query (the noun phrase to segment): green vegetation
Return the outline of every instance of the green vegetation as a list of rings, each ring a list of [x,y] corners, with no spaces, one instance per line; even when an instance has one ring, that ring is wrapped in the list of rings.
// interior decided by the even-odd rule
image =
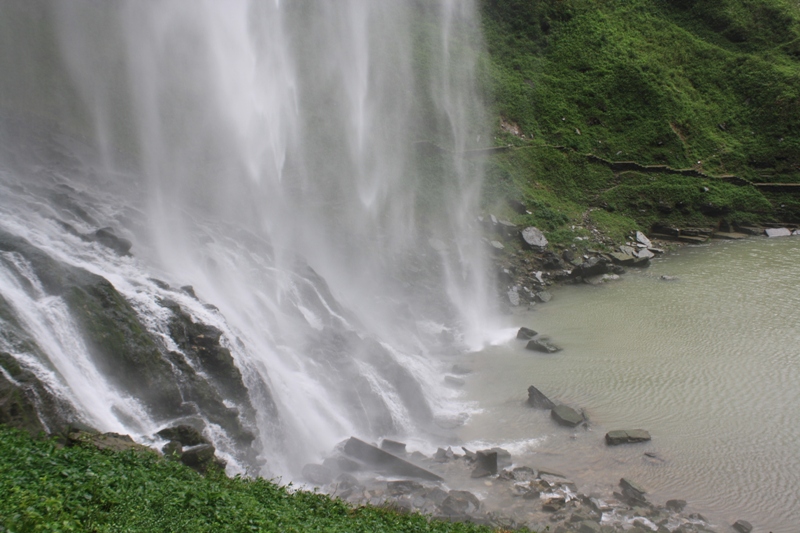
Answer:
[[[180,463],[159,458],[155,453],[133,451],[121,452],[101,451],[91,447],[59,447],[54,440],[35,440],[22,433],[0,426],[0,531],[15,532],[47,531],[112,532],[260,531],[265,532],[415,532],[490,533],[492,529],[469,524],[459,524],[436,521],[417,514],[402,514],[390,508],[370,507],[354,508],[343,502],[317,493],[295,491],[263,479],[228,478],[218,472],[202,476]]]
[[[665,165],[675,169],[693,168],[713,177],[733,174],[751,182],[800,183],[800,3],[787,0],[481,0],[488,57],[482,65],[482,74],[491,91],[490,103],[496,115],[496,145],[513,145],[512,151],[492,157],[489,168],[484,206],[498,210],[504,195],[521,200],[533,214],[528,216],[553,235],[572,225],[585,223],[588,212],[607,235],[633,223],[644,229],[658,220],[679,225],[715,225],[720,222],[749,222],[798,217],[797,202],[762,195],[757,188],[669,174],[615,173],[583,157],[591,153],[609,161],[634,161],[644,165]],[[551,216],[548,209],[567,215],[567,223]],[[521,217],[508,216],[521,224]]]

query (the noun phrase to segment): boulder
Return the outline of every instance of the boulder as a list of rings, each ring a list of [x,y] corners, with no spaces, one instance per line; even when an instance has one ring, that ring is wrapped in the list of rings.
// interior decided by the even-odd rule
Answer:
[[[790,236],[792,234],[790,230],[786,228],[766,228],[765,231],[766,236],[771,238],[774,237]]]
[[[529,328],[521,327],[518,331],[516,337],[518,339],[525,340],[529,340],[533,338],[538,335],[538,332]]]
[[[578,527],[578,533],[601,533],[602,529],[599,523],[591,520],[585,520],[581,521]]]
[[[215,447],[210,444],[200,444],[189,448],[185,448],[181,456],[181,462],[194,469],[201,471],[205,471],[213,462],[215,458]]]
[[[636,234],[636,240],[643,245],[648,248],[652,247],[652,243],[641,231],[637,231]]]
[[[183,448],[181,443],[177,441],[172,440],[162,447],[162,451],[164,455],[167,459],[179,459],[182,453]]]
[[[384,450],[395,455],[401,456],[406,454],[406,444],[396,441],[388,439],[382,439],[380,447]]]
[[[628,254],[619,252],[615,252],[610,254],[611,259],[612,258],[613,262],[619,265],[633,265],[636,261],[636,257],[632,254]]]
[[[537,249],[545,248],[547,246],[548,242],[545,236],[538,228],[532,226],[524,229],[521,234],[523,241],[532,248]]]
[[[609,445],[618,445],[622,444],[643,442],[651,440],[651,436],[646,430],[638,429],[632,430],[616,430],[608,432],[605,436],[606,443]]]
[[[543,340],[531,339],[526,345],[526,350],[536,351],[544,353],[555,353],[561,351],[561,348],[554,345],[547,341]]]
[[[516,286],[507,292],[508,299],[511,306],[516,307],[520,305],[520,297]]]
[[[400,480],[398,481],[389,481],[387,484],[387,493],[392,496],[399,496],[411,494],[424,489],[423,485],[417,482],[410,480]]]
[[[574,427],[584,422],[584,418],[582,414],[571,408],[565,405],[558,405],[551,410],[551,417],[558,423],[563,426]]]
[[[543,501],[542,510],[548,512],[556,512],[560,510],[564,507],[566,503],[566,499],[562,496],[558,496],[549,498]]]
[[[638,505],[646,504],[646,491],[639,485],[631,480],[625,478],[621,478],[619,484],[622,489],[622,494],[631,504]]]
[[[389,473],[393,475],[413,477],[435,481],[444,481],[441,477],[412,463],[354,437],[351,437],[346,443],[344,447],[344,452],[349,456],[365,463],[372,467]]]
[[[441,513],[448,516],[462,516],[471,514],[480,509],[480,501],[472,492],[457,490],[451,490],[440,506]]]
[[[476,457],[475,468],[471,474],[471,478],[479,478],[497,474],[498,468],[498,456],[497,452],[485,450],[476,452]]]
[[[683,511],[687,504],[685,500],[676,499],[672,499],[667,501],[665,505],[666,509],[674,512],[679,513]]]
[[[631,246],[627,245],[623,245],[619,246],[619,252],[626,255],[632,256],[636,254],[637,250],[637,249]]]
[[[540,291],[535,294],[535,297],[537,301],[541,303],[545,303],[549,302],[552,298],[552,294],[550,292],[546,291]]]
[[[573,275],[577,275],[583,277],[587,277],[604,274],[608,272],[608,260],[593,256],[582,263],[573,271]]]
[[[742,533],[751,533],[753,526],[748,522],[744,520],[737,520],[732,526],[737,532]]]
[[[540,409],[552,409],[556,407],[556,404],[553,402],[534,386],[530,386],[528,389],[528,404],[532,407]]]
[[[655,254],[648,249],[647,248],[643,248],[638,251],[636,255],[639,259],[648,259],[648,260],[656,256],[655,255]]]
[[[210,444],[210,441],[204,437],[200,431],[193,427],[188,425],[183,424],[181,425],[175,426],[163,429],[157,432],[156,435],[166,440],[179,442],[182,445],[188,447],[204,444]]]
[[[306,464],[301,471],[301,475],[308,481],[319,486],[326,485],[332,482],[334,478],[334,472],[329,468],[321,464]]]

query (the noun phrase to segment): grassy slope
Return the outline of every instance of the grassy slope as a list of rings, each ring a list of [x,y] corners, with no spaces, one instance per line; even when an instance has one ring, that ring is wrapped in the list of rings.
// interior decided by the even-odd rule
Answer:
[[[0,531],[11,532],[50,531],[111,532],[202,532],[239,531],[288,532],[414,532],[491,533],[491,528],[434,521],[420,515],[401,514],[389,509],[371,507],[355,508],[324,495],[307,492],[293,492],[263,479],[228,478],[218,473],[204,477],[177,462],[167,461],[151,453],[102,451],[89,447],[58,448],[53,441],[34,440],[24,434],[0,426]]]
[[[609,160],[669,165],[674,168],[696,168],[714,176],[734,174],[755,182],[800,182],[800,2],[790,0],[483,0],[484,25],[489,57],[482,70],[493,91],[492,103],[499,120],[518,126],[524,138],[497,128],[497,143],[519,147],[490,161],[486,205],[496,209],[504,195],[520,196],[533,212],[532,221],[549,229],[557,241],[564,240],[567,224],[553,217],[551,210],[567,216],[569,225],[586,222],[587,207],[604,207],[603,213],[593,212],[588,217],[615,237],[638,224],[643,228],[659,220],[685,225],[714,224],[720,221],[764,221],[776,218],[797,218],[800,213],[791,197],[779,199],[788,207],[776,210],[755,188],[667,175],[618,174],[570,153],[595,154]],[[564,146],[567,152],[547,148],[553,145]]]

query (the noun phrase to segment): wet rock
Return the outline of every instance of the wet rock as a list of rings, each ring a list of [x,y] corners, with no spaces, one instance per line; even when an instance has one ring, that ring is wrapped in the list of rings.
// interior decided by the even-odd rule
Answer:
[[[663,281],[677,281],[678,279],[677,277],[673,276],[666,275],[662,275],[659,279]]]
[[[183,451],[183,447],[181,443],[177,441],[172,440],[162,447],[162,452],[166,458],[171,459],[179,459]]]
[[[327,467],[321,464],[306,464],[302,469],[301,474],[303,478],[312,483],[319,486],[326,485],[332,482],[334,478],[334,472]]]
[[[633,265],[636,261],[636,257],[632,254],[627,254],[619,252],[609,254],[612,259],[612,261],[618,265]]]
[[[552,298],[552,294],[550,292],[546,291],[540,291],[535,294],[535,297],[537,301],[541,303],[545,303],[549,302]]]
[[[192,285],[187,285],[180,287],[181,291],[195,299],[197,299],[197,297],[194,289]]]
[[[561,351],[561,348],[554,345],[548,341],[541,339],[531,339],[526,345],[527,350],[535,351],[543,353],[555,353]]]
[[[451,374],[463,375],[472,373],[472,369],[470,366],[463,364],[454,364],[451,370]]]
[[[510,290],[507,293],[508,300],[510,305],[516,307],[520,305],[520,298],[518,290],[519,288],[515,287]]]
[[[90,239],[101,244],[106,247],[109,248],[119,255],[128,255],[132,245],[131,241],[120,237],[116,236],[112,228],[107,227],[96,230],[90,237]]]
[[[551,410],[551,417],[558,423],[563,426],[574,427],[584,422],[584,416],[572,408],[565,405],[558,405]]]
[[[182,425],[175,426],[163,429],[155,434],[163,439],[178,442],[182,445],[188,447],[203,444],[210,444],[209,440],[205,438],[199,430],[189,425],[182,424]]]
[[[473,514],[480,509],[480,501],[472,492],[457,490],[451,490],[440,506],[440,511],[444,514],[450,516],[461,516]]]
[[[553,402],[534,386],[530,386],[528,389],[528,404],[532,407],[540,409],[552,409],[556,407],[556,404]]]
[[[525,327],[521,327],[517,333],[516,338],[522,340],[529,340],[533,338],[539,333],[532,329]]]
[[[355,472],[361,469],[361,464],[349,458],[342,456],[333,456],[325,459],[322,464],[327,468],[331,469],[332,471],[345,473],[350,472]]]
[[[497,474],[498,468],[498,454],[494,451],[478,451],[476,454],[475,468],[471,474],[471,478],[479,478]]]
[[[402,456],[406,454],[406,445],[407,444],[388,439],[383,439],[381,442],[380,448],[386,451],[395,455]]]
[[[448,385],[455,387],[463,387],[466,383],[464,379],[455,376],[447,375],[444,378],[444,382]]]
[[[370,466],[395,475],[413,477],[437,481],[444,481],[441,477],[418,466],[352,436],[346,443],[344,447],[344,452],[352,458],[362,461]]]
[[[791,231],[786,228],[768,228],[764,230],[766,236],[771,238],[776,237],[791,236]]]
[[[753,526],[748,522],[744,520],[737,520],[732,526],[737,532],[742,533],[749,533],[753,530]]]
[[[402,480],[398,481],[391,481],[387,483],[387,493],[394,497],[411,494],[423,490],[424,486],[417,482],[409,480]]]
[[[455,454],[449,446],[446,450],[442,448],[438,448],[434,455],[434,459],[436,462],[440,462],[444,463],[455,459]]]
[[[602,529],[599,523],[591,520],[585,520],[580,522],[578,526],[577,533],[601,533]]]
[[[606,443],[609,445],[618,445],[622,444],[643,442],[651,440],[650,434],[646,430],[638,429],[633,430],[619,430],[609,431],[605,436]]]
[[[442,504],[446,499],[448,497],[448,493],[442,489],[438,487],[433,487],[425,491],[424,496],[426,499],[438,506]]]
[[[619,483],[619,484],[622,489],[622,496],[630,503],[634,505],[646,505],[646,492],[640,485],[626,478],[622,478]]]
[[[676,499],[672,499],[667,501],[665,505],[666,509],[674,512],[679,513],[683,511],[687,504],[685,500]]]
[[[464,456],[467,460],[472,461],[476,460],[477,456],[476,452],[474,452],[464,447],[462,447],[462,451],[463,450],[465,455]]]
[[[573,271],[573,276],[590,277],[607,273],[609,269],[608,265],[608,261],[598,257],[594,256],[585,261]]]
[[[524,229],[521,234],[524,242],[533,249],[541,249],[547,246],[548,242],[545,236],[538,228],[532,226]]]
[[[563,497],[559,496],[549,498],[543,501],[542,510],[548,512],[555,512],[559,511],[564,508],[567,500]]]
[[[185,448],[181,456],[181,462],[190,467],[201,472],[207,470],[212,465],[215,458],[215,447],[210,444],[200,444],[189,448]]]

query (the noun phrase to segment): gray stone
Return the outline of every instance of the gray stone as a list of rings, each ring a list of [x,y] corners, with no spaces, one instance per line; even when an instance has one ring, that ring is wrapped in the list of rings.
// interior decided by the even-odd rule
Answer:
[[[516,337],[518,339],[525,340],[529,340],[533,338],[539,333],[532,329],[525,327],[521,327],[518,331]]]
[[[637,250],[634,248],[630,246],[626,245],[623,245],[619,246],[619,251],[623,254],[632,256],[636,254]]]
[[[547,246],[548,242],[545,236],[538,228],[532,226],[525,228],[522,232],[522,237],[525,243],[532,247],[537,248],[543,248]]]
[[[507,292],[507,294],[509,301],[510,305],[514,306],[515,307],[520,305],[520,296],[519,296],[517,288],[515,287]]]
[[[540,291],[535,294],[536,300],[540,302],[541,303],[545,303],[549,302],[552,298],[552,294],[550,292],[546,291]]]
[[[169,459],[179,459],[182,453],[183,448],[181,443],[174,440],[170,440],[162,449],[164,456]]]
[[[344,452],[348,455],[378,469],[384,470],[395,475],[413,477],[437,481],[444,481],[441,477],[433,473],[372,445],[353,437],[351,437],[344,446]]]
[[[637,443],[652,440],[650,435],[646,430],[637,429],[633,430],[619,430],[609,431],[605,436],[606,443],[609,445],[617,445],[629,443]]]
[[[641,259],[651,259],[651,258],[655,257],[655,254],[648,249],[644,248],[637,252],[636,256]]]
[[[767,228],[765,231],[766,236],[771,238],[774,237],[791,236],[791,231],[786,228]]]
[[[544,353],[555,353],[561,351],[561,348],[554,345],[547,341],[543,340],[531,339],[526,345],[526,350],[536,351]]]
[[[499,241],[493,240],[494,241],[490,241],[490,244],[495,250],[500,251],[502,250],[506,247],[501,243]]]
[[[685,507],[686,507],[687,503],[685,500],[675,499],[671,499],[666,502],[665,507],[669,510],[678,513],[682,512]]]
[[[630,502],[636,504],[643,504],[647,502],[645,497],[646,491],[638,484],[626,478],[621,478],[619,484],[622,489],[623,496]]]
[[[409,480],[402,480],[398,481],[389,481],[387,484],[387,493],[392,496],[407,495],[424,489],[424,486],[417,482]]]
[[[406,454],[406,444],[396,441],[388,439],[383,439],[381,442],[380,448],[395,455],[401,456]]]
[[[475,468],[471,474],[471,478],[479,478],[497,474],[498,468],[498,456],[497,452],[491,451],[478,451],[476,454],[476,464]]]
[[[89,238],[111,249],[119,255],[128,255],[129,251],[132,246],[132,243],[126,239],[122,238],[116,236],[112,228],[100,228]]]
[[[750,533],[754,527],[750,523],[744,520],[737,520],[732,526],[737,532],[742,533]]]
[[[444,514],[450,516],[460,516],[472,514],[480,508],[480,500],[473,494],[467,491],[451,490],[440,506],[440,511]]]
[[[459,375],[463,375],[472,373],[472,368],[467,365],[458,363],[460,364],[454,364],[451,370],[451,373]]]
[[[556,407],[556,404],[553,402],[534,386],[530,386],[528,389],[528,404],[532,407],[540,409],[552,409]]]
[[[203,436],[199,430],[189,425],[182,424],[180,425],[163,429],[156,433],[156,435],[166,440],[176,441],[182,445],[188,447],[203,444],[210,444],[210,441]]]
[[[301,471],[303,478],[312,483],[319,486],[326,485],[332,482],[334,478],[334,472],[327,467],[321,464],[306,464]]]
[[[574,427],[584,422],[583,416],[575,410],[565,405],[558,405],[551,410],[551,417],[562,426]]]
[[[203,470],[214,460],[215,450],[214,446],[210,444],[202,444],[188,448],[185,448],[181,456],[181,462],[192,468]]]
[[[585,520],[580,523],[578,529],[578,533],[601,533],[601,528],[600,524],[594,521],[589,520]]]
[[[560,510],[565,506],[566,502],[565,497],[554,497],[545,500],[542,505],[542,510],[548,512],[556,512]]]
[[[677,281],[678,279],[677,277],[673,276],[666,275],[662,275],[659,279],[663,281]]]
[[[636,240],[640,243],[649,248],[652,246],[652,242],[640,231],[636,231]]]
[[[609,254],[613,262],[619,265],[631,265],[636,262],[636,257],[632,254],[628,254],[617,252]]]

